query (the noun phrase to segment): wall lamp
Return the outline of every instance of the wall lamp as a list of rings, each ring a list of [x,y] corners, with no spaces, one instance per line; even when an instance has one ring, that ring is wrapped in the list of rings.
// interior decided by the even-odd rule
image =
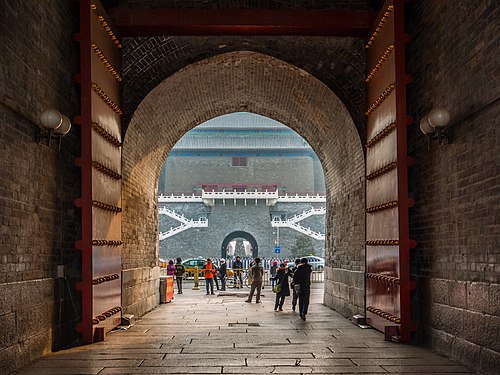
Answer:
[[[58,110],[52,108],[43,111],[40,115],[39,120],[40,120],[39,131],[37,137],[37,141],[39,144],[46,141],[47,145],[50,145],[51,138],[55,138],[59,140],[59,150],[61,146],[61,141],[62,137],[70,131],[71,127],[71,122],[67,116],[61,114]]]
[[[431,110],[428,115],[423,117],[420,122],[420,130],[428,137],[430,145],[430,139],[435,139],[439,145],[446,143],[446,144],[451,143],[450,135],[448,131],[448,128],[451,117],[449,111],[442,107],[436,107]]]

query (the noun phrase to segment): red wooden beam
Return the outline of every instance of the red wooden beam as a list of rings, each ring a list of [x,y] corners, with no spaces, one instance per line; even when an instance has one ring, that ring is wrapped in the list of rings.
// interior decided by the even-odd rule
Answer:
[[[111,17],[123,36],[163,36],[186,35],[230,35],[275,36],[298,35],[307,36],[342,36],[365,37],[371,27],[377,12],[363,11],[294,10],[240,9],[215,10],[199,9],[136,9],[114,8],[109,11]]]

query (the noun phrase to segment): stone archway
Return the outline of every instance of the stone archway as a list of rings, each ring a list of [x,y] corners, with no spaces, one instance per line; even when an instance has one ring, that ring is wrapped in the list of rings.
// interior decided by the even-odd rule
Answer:
[[[227,258],[227,246],[233,239],[238,238],[242,238],[250,242],[252,249],[252,258],[258,257],[258,244],[254,237],[250,233],[243,231],[234,231],[226,236],[223,241],[221,247],[221,258]]]
[[[272,57],[254,52],[240,51],[215,56],[188,66],[166,79],[148,94],[135,111],[125,135],[123,149],[123,202],[124,212],[122,225],[124,245],[122,257],[124,275],[128,270],[155,269],[158,256],[158,240],[157,184],[161,167],[172,147],[188,131],[203,122],[220,115],[242,111],[251,112],[272,118],[288,126],[306,139],[321,160],[324,172],[327,195],[326,238],[325,254],[326,262],[325,303],[347,315],[363,310],[364,280],[364,234],[365,230],[364,207],[364,157],[360,138],[353,121],[344,104],[328,87],[305,71]],[[138,303],[124,296],[123,303],[126,310]],[[154,279],[155,271],[150,271],[151,278],[142,282],[147,283]],[[140,314],[144,312],[132,309],[131,313]],[[347,292],[338,293],[340,289]]]

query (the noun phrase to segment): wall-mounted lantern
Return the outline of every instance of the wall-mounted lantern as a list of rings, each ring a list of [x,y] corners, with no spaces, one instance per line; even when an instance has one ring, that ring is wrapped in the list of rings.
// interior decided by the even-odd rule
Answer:
[[[450,135],[448,129],[451,118],[449,111],[442,107],[436,107],[430,111],[428,115],[423,117],[420,122],[420,130],[427,136],[429,140],[432,139],[436,140],[439,145],[446,143],[451,143]]]
[[[39,131],[37,137],[37,142],[41,143],[46,141],[47,145],[49,145],[52,138],[55,138],[59,140],[59,149],[60,149],[62,137],[70,131],[71,127],[71,122],[68,117],[60,113],[58,110],[52,108],[43,111],[40,115],[39,119],[40,121],[39,127]]]

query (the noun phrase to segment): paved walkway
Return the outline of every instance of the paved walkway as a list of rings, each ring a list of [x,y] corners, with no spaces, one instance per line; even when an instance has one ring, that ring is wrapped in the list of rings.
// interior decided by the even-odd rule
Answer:
[[[52,354],[37,361],[30,367],[18,373],[23,375],[94,374],[301,374],[377,374],[394,373],[417,374],[471,374],[470,370],[424,349],[392,342],[385,342],[381,333],[371,329],[361,329],[331,310],[321,305],[323,289],[313,289],[312,301],[307,321],[302,321],[297,313],[292,312],[288,297],[284,312],[273,312],[274,294],[266,287],[262,304],[244,303],[244,293],[223,295],[206,296],[204,290],[196,291],[186,289],[184,294],[175,296],[174,301],[160,306],[145,316],[128,330],[117,330],[107,335],[105,342],[88,345]]]

